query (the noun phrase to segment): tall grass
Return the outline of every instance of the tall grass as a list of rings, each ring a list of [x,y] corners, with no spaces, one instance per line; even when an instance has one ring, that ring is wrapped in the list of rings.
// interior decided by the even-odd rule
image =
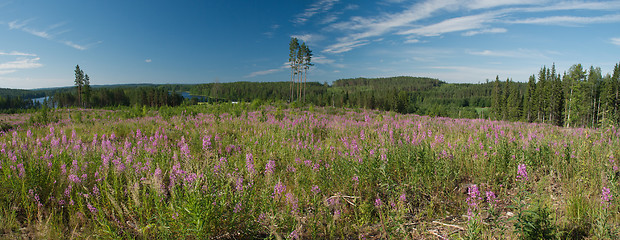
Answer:
[[[565,129],[547,125],[429,117],[363,110],[324,108],[288,109],[285,104],[276,107],[242,103],[155,109],[131,109],[108,111],[70,110],[74,113],[57,112],[58,120],[48,124],[24,124],[0,135],[0,234],[4,237],[29,237],[52,238],[93,236],[103,238],[379,238],[462,237],[527,237],[518,223],[528,222],[527,212],[551,214],[544,221],[553,225],[554,236],[594,236],[613,238],[618,232],[617,200],[613,197],[618,191],[618,174],[616,156],[620,156],[620,133],[615,129]],[[473,202],[470,190],[473,184],[480,193]],[[609,198],[601,202],[602,188],[609,188]],[[518,170],[522,165],[527,167],[527,181]]]

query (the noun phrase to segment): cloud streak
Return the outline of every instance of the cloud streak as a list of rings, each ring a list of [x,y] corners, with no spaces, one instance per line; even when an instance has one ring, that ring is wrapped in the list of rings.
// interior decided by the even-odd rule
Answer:
[[[293,21],[298,24],[303,24],[306,22],[315,15],[321,13],[326,12],[332,9],[333,7],[339,0],[321,0],[313,4],[302,13],[297,15],[296,19]]]
[[[38,68],[44,65],[39,62],[40,58],[35,54],[19,52],[15,51],[7,52],[0,51],[0,56],[5,56],[14,57],[12,61],[4,62],[0,62],[0,75],[8,74],[16,72],[19,70],[28,69]]]
[[[86,50],[91,47],[98,44],[103,43],[100,41],[86,45],[81,45],[69,40],[55,40],[55,37],[61,34],[68,32],[70,30],[61,30],[53,33],[49,31],[56,29],[66,24],[63,22],[51,25],[45,30],[40,30],[33,28],[27,25],[34,19],[27,19],[29,20],[19,21],[17,20],[7,23],[9,30],[19,30],[29,34],[49,40],[55,41],[78,50]]]
[[[524,24],[533,24],[552,25],[556,25],[569,26],[590,24],[599,23],[609,23],[620,22],[620,14],[615,14],[613,15],[608,15],[592,17],[570,16],[555,16],[536,18],[531,18],[519,20],[511,21],[507,23]]]
[[[258,71],[253,72],[242,77],[247,78],[252,78],[258,76],[267,75],[275,73],[280,72],[290,67],[289,62],[285,62],[281,67],[277,68],[264,70]]]
[[[620,46],[620,37],[618,38],[611,38],[611,42],[612,44]]]
[[[373,16],[353,16],[340,21],[328,14],[325,22],[330,24],[321,31],[328,31],[340,36],[333,42],[325,46],[322,52],[333,54],[345,53],[369,44],[377,39],[387,36],[404,36],[403,43],[421,43],[424,38],[441,36],[448,33],[461,32],[461,36],[469,37],[481,34],[497,34],[509,32],[510,25],[519,24],[529,24],[575,26],[591,24],[620,22],[620,14],[600,14],[606,11],[620,10],[620,1],[587,2],[577,1],[568,1],[508,0],[472,0],[468,1],[448,0],[427,0],[410,4],[403,1],[395,1],[394,4],[398,4],[404,7],[401,11],[383,13]],[[327,11],[333,7],[332,1],[324,0],[316,3],[299,16],[312,16],[318,13]],[[538,12],[557,14],[558,16],[523,18],[522,13],[536,13]],[[579,11],[573,10],[583,10],[596,11],[600,13],[590,16],[581,16]],[[435,18],[443,14],[453,16],[448,19]],[[473,15],[458,16],[465,13]],[[329,6],[323,9],[318,6]]]
[[[36,54],[26,53],[19,52],[15,51],[7,52],[0,51],[0,56],[37,56]]]
[[[521,49],[516,50],[496,51],[491,50],[475,51],[467,51],[468,54],[472,55],[490,57],[500,57],[517,58],[521,58],[548,59],[548,56],[540,52],[535,50]]]

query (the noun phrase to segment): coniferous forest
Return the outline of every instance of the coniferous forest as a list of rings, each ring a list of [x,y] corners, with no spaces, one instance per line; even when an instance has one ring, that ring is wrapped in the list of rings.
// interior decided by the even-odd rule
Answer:
[[[292,102],[297,106],[306,105],[373,109],[423,115],[459,118],[480,118],[498,120],[546,123],[566,127],[597,127],[605,125],[618,125],[620,121],[619,111],[620,97],[619,91],[620,65],[616,64],[612,73],[603,74],[600,68],[592,66],[586,69],[579,63],[562,72],[556,69],[554,64],[550,67],[544,66],[537,73],[530,76],[526,83],[508,78],[502,81],[498,75],[495,80],[477,84],[446,83],[438,79],[419,77],[356,78],[335,80],[331,85],[327,83],[310,82],[304,83],[304,99]],[[131,106],[148,107],[175,106],[182,104],[195,104],[201,101],[208,102],[291,102],[290,82],[245,82],[194,84],[138,85],[103,86],[91,87],[82,80],[89,76],[77,67],[76,72],[76,87],[52,89],[30,90],[1,89],[0,107],[3,111],[41,107],[29,99],[48,95],[47,106],[100,108],[105,107]],[[183,99],[180,92],[186,92],[202,98]]]

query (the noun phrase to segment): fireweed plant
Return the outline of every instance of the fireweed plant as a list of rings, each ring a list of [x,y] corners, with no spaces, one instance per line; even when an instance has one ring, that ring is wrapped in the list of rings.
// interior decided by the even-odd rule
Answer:
[[[591,216],[578,218],[588,226],[603,225],[606,231],[584,231],[584,235],[617,236],[619,217],[614,196],[617,191],[617,162],[611,157],[620,155],[620,133],[616,128],[600,129],[568,129],[542,124],[419,116],[358,109],[312,108],[289,109],[287,105],[259,106],[240,103],[153,109],[80,110],[69,109],[52,110],[59,120],[48,124],[23,122],[0,134],[0,238],[169,238],[288,238],[292,239],[341,238],[435,238],[435,234],[451,238],[479,237],[484,238],[515,238],[520,235],[511,229],[497,226],[512,226],[516,220],[507,216],[519,213],[507,206],[531,202],[531,196],[558,204],[550,205],[557,229],[569,232],[575,210],[567,203],[574,189],[580,189],[581,206],[602,206],[591,211],[588,216],[602,215],[598,224]]]

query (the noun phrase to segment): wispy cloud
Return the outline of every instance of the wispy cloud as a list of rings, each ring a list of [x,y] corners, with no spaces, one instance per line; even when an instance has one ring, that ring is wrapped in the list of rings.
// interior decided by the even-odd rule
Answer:
[[[5,73],[10,72],[14,72],[19,69],[24,69],[37,68],[43,66],[43,64],[39,63],[40,57],[28,58],[21,57],[17,59],[18,60],[2,63],[0,63],[0,70],[5,71]]]
[[[550,59],[547,55],[541,52],[536,50],[522,49],[515,50],[498,50],[500,51],[494,50],[472,51],[467,51],[468,54],[473,55],[489,57],[498,57],[521,58],[525,58],[546,59]]]
[[[342,41],[338,43],[330,45],[325,50],[324,48],[323,52],[336,54],[350,51],[355,48],[366,45],[370,43],[368,40],[352,40],[354,41],[342,42]]]
[[[0,62],[0,75],[10,74],[16,72],[20,70],[38,68],[44,66],[39,62],[40,58],[35,54],[16,51],[0,51],[0,56],[5,59],[9,61]]]
[[[85,50],[92,46],[102,43],[101,41],[85,45],[78,44],[72,41],[66,40],[55,40],[56,36],[60,35],[69,31],[70,30],[58,30],[58,28],[66,24],[65,22],[57,23],[49,26],[44,30],[39,30],[28,25],[35,19],[29,19],[22,21],[16,20],[7,23],[9,30],[19,30],[30,34],[39,37],[46,39],[55,41],[76,49],[79,50]]]
[[[152,59],[146,59],[145,62],[147,63],[151,63],[152,61]]]
[[[312,62],[319,64],[331,64],[335,62],[335,60],[331,59],[326,58],[328,57],[322,56],[316,56],[312,58]]]
[[[466,8],[475,10],[478,9],[486,9],[498,7],[503,6],[510,6],[540,4],[545,3],[545,1],[537,0],[475,0],[473,1],[465,1],[464,0],[463,5],[464,3]]]
[[[266,75],[282,71],[284,70],[281,68],[277,68],[275,69],[271,69],[259,71],[253,72],[243,77],[246,78],[250,78],[263,75]]]
[[[533,24],[552,25],[556,25],[571,26],[588,24],[601,23],[609,23],[620,22],[620,14],[615,14],[611,15],[608,15],[592,17],[572,16],[555,16],[536,18],[531,18],[511,21],[507,23],[524,24]]]
[[[0,70],[0,75],[12,73],[17,71],[13,69],[14,70]]]
[[[615,0],[607,1],[590,2],[578,0],[478,0],[463,1],[455,0],[427,0],[413,3],[397,0],[387,0],[392,4],[397,4],[404,6],[403,10],[395,12],[385,12],[372,16],[354,16],[340,22],[335,18],[325,18],[330,24],[321,30],[331,32],[341,37],[336,37],[336,41],[326,46],[323,52],[330,53],[343,53],[371,43],[374,38],[381,38],[387,35],[397,35],[404,36],[404,43],[415,43],[422,41],[424,37],[434,37],[453,32],[464,32],[460,34],[467,37],[482,34],[508,33],[511,24],[535,24],[575,26],[600,23],[611,23],[620,22],[620,14],[598,14],[590,16],[580,16],[580,12],[572,10],[586,10],[603,12],[620,10],[620,1]],[[540,12],[566,15],[559,16],[528,18],[524,19],[522,13],[533,13]],[[435,18],[441,14],[449,15],[454,17],[448,19]],[[311,8],[315,10],[308,12],[317,13],[316,8]],[[458,14],[472,14],[464,17]],[[387,4],[384,0],[377,4]]]
[[[270,30],[266,32],[262,33],[269,38],[272,38],[277,30],[278,29],[280,28],[280,25],[276,24],[274,24],[270,26]]]
[[[612,44],[620,46],[620,38],[611,38],[611,42]]]
[[[289,62],[284,62],[281,67],[277,68],[270,69],[258,71],[253,72],[242,77],[246,78],[250,78],[263,75],[267,75],[275,73],[280,72],[290,67]]]
[[[35,54],[19,52],[15,51],[7,52],[0,51],[0,55],[7,56],[38,56]]]
[[[485,13],[483,14],[460,17],[445,20],[441,22],[427,26],[421,27],[399,32],[398,34],[404,35],[431,36],[437,36],[446,33],[469,30],[474,29],[479,29],[485,26],[483,25],[493,21],[500,15],[495,13]]]
[[[295,38],[296,38],[304,42],[311,43],[312,43],[323,40],[325,37],[321,35],[317,34],[303,34],[299,35],[293,35],[290,37]]]
[[[296,16],[294,22],[298,24],[303,24],[315,15],[319,13],[327,12],[327,11],[331,10],[336,3],[340,1],[338,0],[318,0],[320,1],[314,3],[302,13]]]
[[[85,46],[74,43],[71,41],[63,41],[61,42],[68,46],[69,46],[78,50],[85,50],[88,48]]]
[[[493,33],[506,33],[507,31],[507,29],[503,28],[487,28],[489,29],[484,29],[469,31],[462,34],[464,36],[472,36],[480,34]]]

